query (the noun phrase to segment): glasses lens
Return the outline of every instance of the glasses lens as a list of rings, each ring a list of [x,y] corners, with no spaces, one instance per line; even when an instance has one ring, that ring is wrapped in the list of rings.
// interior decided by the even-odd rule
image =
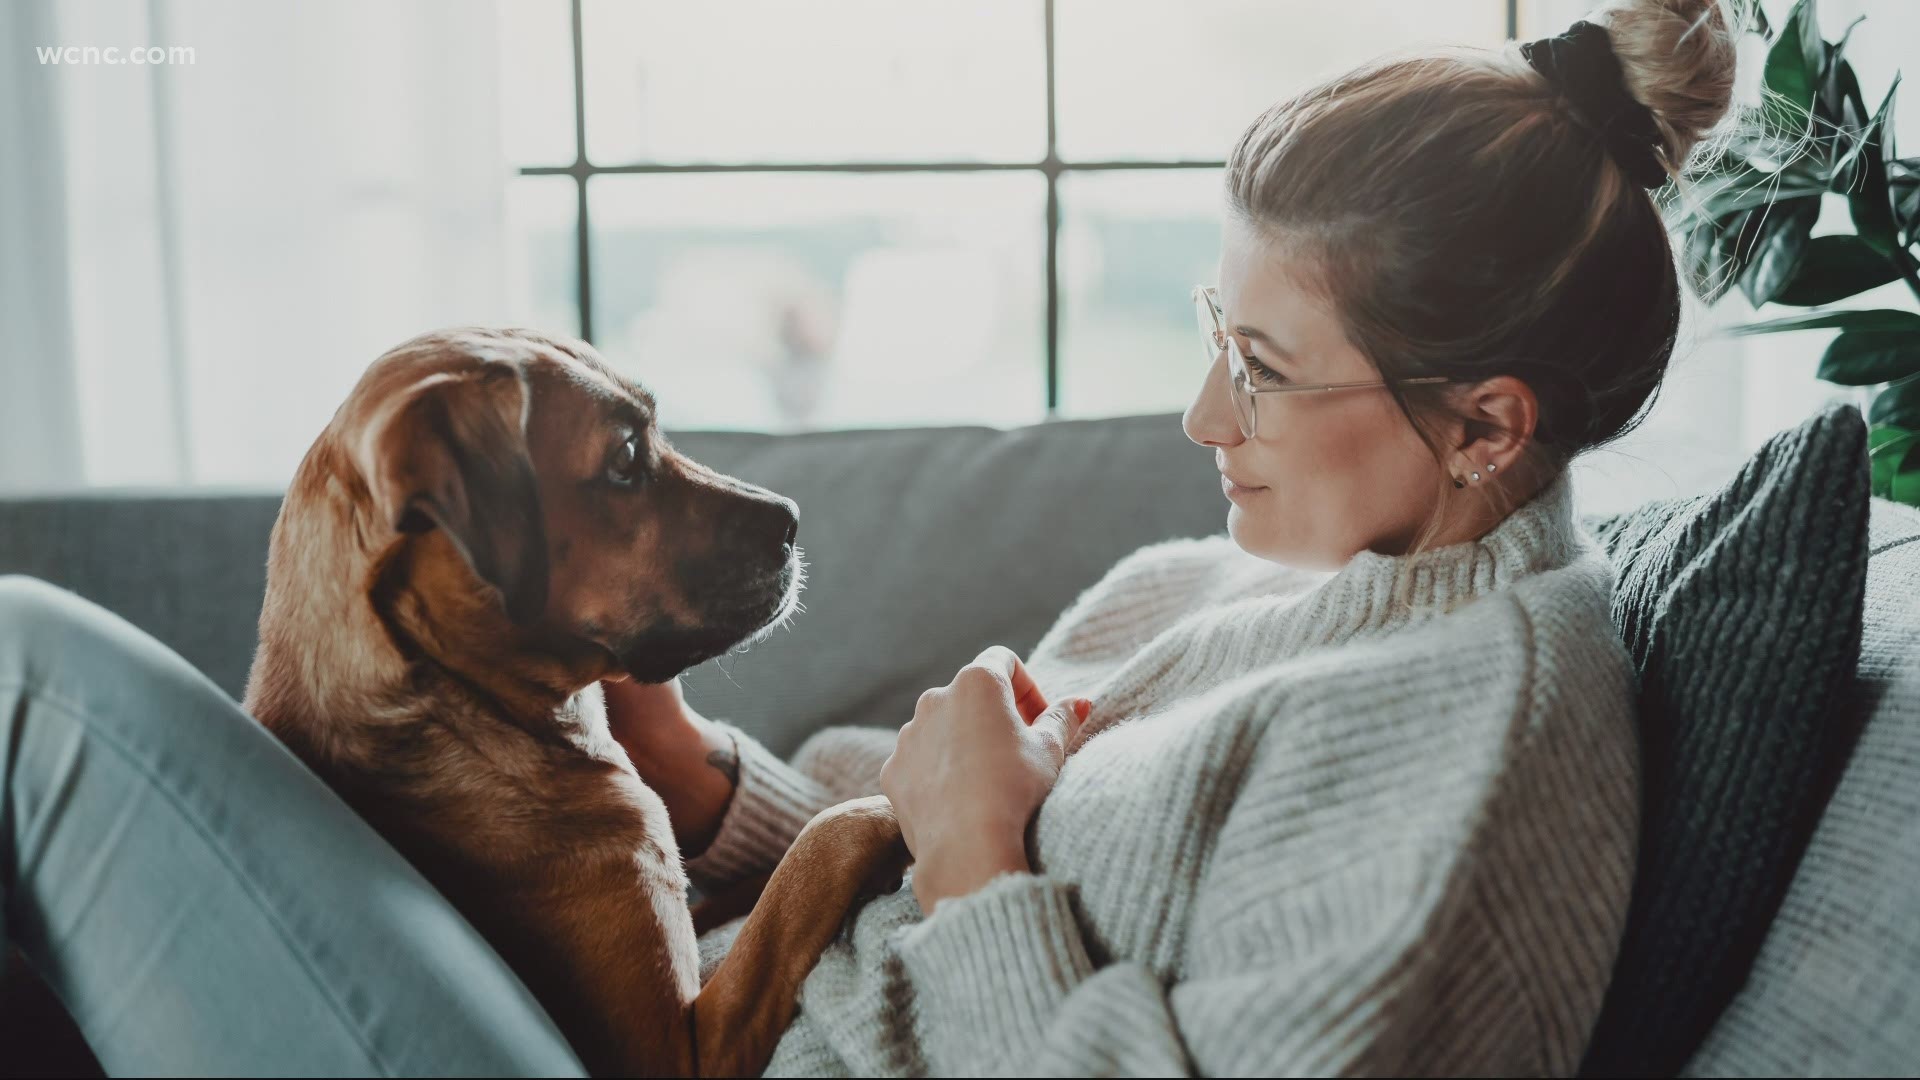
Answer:
[[[1235,416],[1243,435],[1251,439],[1255,433],[1254,397],[1246,391],[1250,384],[1250,377],[1235,341],[1225,333],[1210,296],[1201,288],[1195,291],[1195,310],[1202,341],[1203,354],[1209,366],[1225,351],[1227,356],[1229,380],[1229,394]]]
[[[1195,290],[1195,311],[1205,361],[1209,366],[1217,358],[1220,350],[1220,326],[1209,297],[1201,290]]]
[[[1236,418],[1243,433],[1248,438],[1253,438],[1256,432],[1255,399],[1249,391],[1250,375],[1242,359],[1236,342],[1227,349],[1230,381],[1230,396]]]

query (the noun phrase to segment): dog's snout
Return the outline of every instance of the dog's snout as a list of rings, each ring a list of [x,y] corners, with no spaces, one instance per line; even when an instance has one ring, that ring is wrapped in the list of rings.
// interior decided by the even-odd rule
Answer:
[[[783,555],[790,554],[797,535],[798,507],[791,499],[768,492],[766,496],[742,500],[723,526],[724,533],[736,544],[747,550],[761,552],[777,547]]]

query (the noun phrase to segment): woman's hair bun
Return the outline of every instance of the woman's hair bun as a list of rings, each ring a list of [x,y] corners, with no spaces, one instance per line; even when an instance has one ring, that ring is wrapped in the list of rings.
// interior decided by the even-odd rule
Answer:
[[[1727,114],[1733,101],[1739,40],[1745,29],[1728,9],[1728,0],[1610,0],[1587,17],[1605,26],[1629,93],[1652,111],[1661,136],[1663,153],[1676,171],[1684,170],[1690,154]]]

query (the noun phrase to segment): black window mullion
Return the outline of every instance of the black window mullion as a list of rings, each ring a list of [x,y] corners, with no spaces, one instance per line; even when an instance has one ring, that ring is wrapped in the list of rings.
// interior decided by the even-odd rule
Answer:
[[[1045,416],[1050,419],[1056,415],[1059,407],[1059,331],[1058,242],[1060,222],[1059,187],[1061,168],[1057,147],[1057,123],[1055,45],[1055,0],[1044,0],[1044,48],[1046,135],[1045,153],[1042,164],[1046,183],[1045,240],[1046,337],[1045,342]]]
[[[520,176],[570,176],[583,172],[593,176],[628,174],[643,175],[741,173],[937,173],[1067,171],[1132,171],[1183,170],[1224,167],[1224,161],[1216,160],[1137,160],[1061,162],[933,162],[874,162],[635,163],[615,165],[587,165],[522,166],[517,171]]]
[[[571,170],[576,186],[576,274],[580,337],[591,345],[594,341],[592,291],[591,235],[587,186],[592,170],[588,157],[586,140],[583,45],[582,0],[571,0],[571,23],[573,82],[575,111],[576,158]]]

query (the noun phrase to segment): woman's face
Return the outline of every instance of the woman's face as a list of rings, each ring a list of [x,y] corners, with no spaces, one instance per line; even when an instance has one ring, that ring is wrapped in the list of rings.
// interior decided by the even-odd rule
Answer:
[[[1337,569],[1363,548],[1391,555],[1403,553],[1435,507],[1437,463],[1384,387],[1257,395],[1258,437],[1246,439],[1234,418],[1225,359],[1216,359],[1182,423],[1190,440],[1213,449],[1228,501],[1228,532],[1244,551],[1273,561],[1311,569]],[[1226,328],[1246,352],[1255,386],[1373,380],[1381,374],[1347,339],[1339,321],[1305,285],[1308,270],[1261,237],[1251,225],[1228,214],[1216,286]]]

